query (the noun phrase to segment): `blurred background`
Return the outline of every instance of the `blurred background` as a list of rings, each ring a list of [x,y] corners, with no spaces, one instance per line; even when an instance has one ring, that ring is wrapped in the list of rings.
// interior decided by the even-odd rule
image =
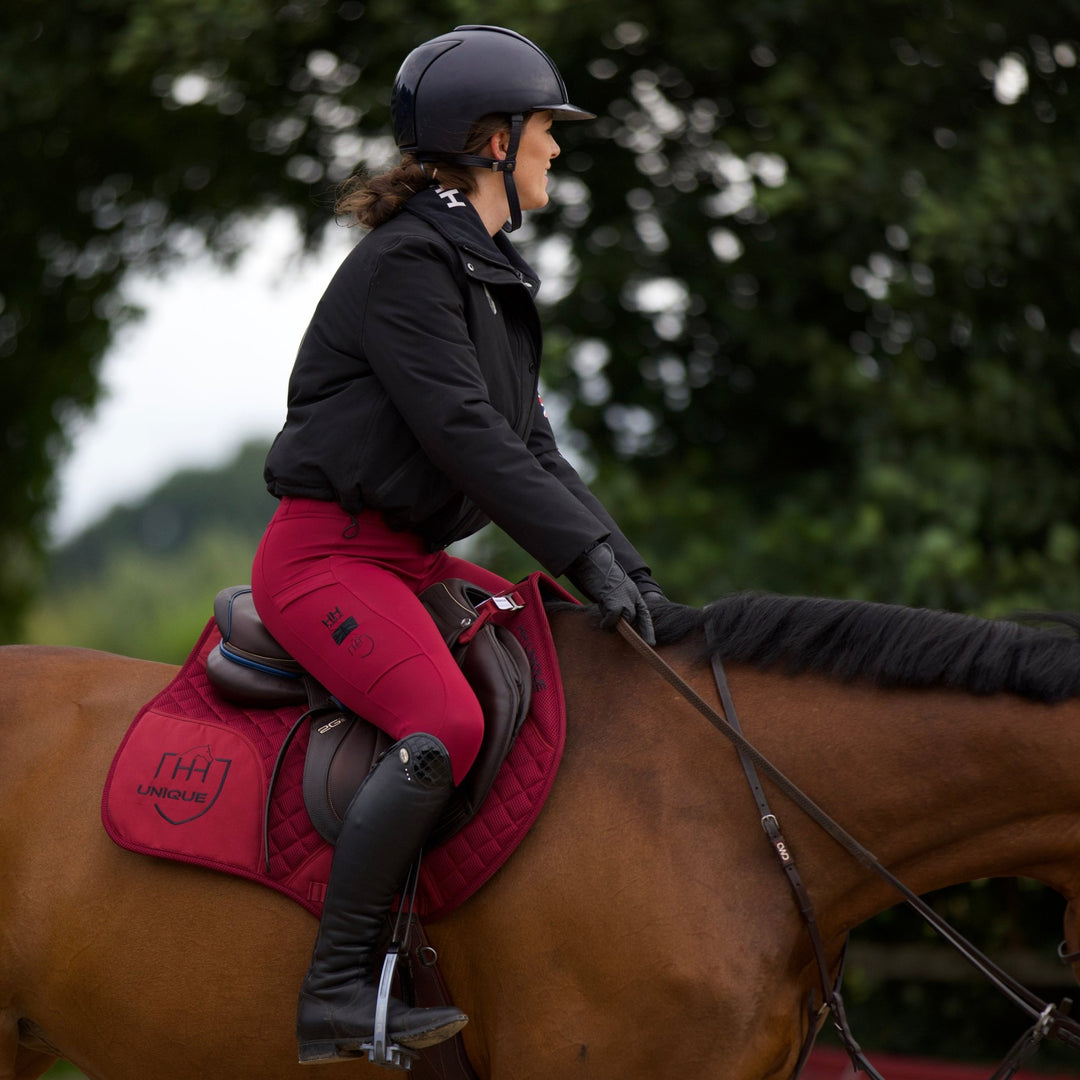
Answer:
[[[262,455],[283,419],[288,368],[315,301],[357,234],[331,213],[335,186],[357,168],[391,164],[388,93],[400,60],[416,43],[466,21],[508,25],[539,41],[562,69],[572,100],[597,112],[598,121],[557,128],[563,152],[552,173],[550,206],[515,236],[543,276],[544,398],[567,451],[600,492],[674,599],[699,604],[739,588],[854,597],[994,615],[1020,608],[1080,609],[1080,269],[1074,256],[1080,225],[1080,1],[924,0],[574,0],[455,2],[448,0],[229,0],[183,5],[163,0],[13,0],[0,16],[0,371],[0,640],[86,645],[164,661],[185,658],[221,586],[242,581],[273,502],[261,485]],[[863,1046],[960,1062],[1000,1057],[1019,1033],[1022,1019],[960,969],[904,911],[890,911],[855,935],[846,997]],[[944,915],[1050,996],[1071,979],[1053,960],[1063,904],[1032,881],[980,882],[932,898]],[[495,528],[472,540],[468,554],[515,578],[534,568]],[[1080,1076],[1080,1063],[1047,1051],[1036,1064]]]

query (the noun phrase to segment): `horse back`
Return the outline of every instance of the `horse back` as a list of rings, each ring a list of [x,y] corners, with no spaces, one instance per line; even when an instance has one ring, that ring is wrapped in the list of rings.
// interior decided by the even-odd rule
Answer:
[[[42,783],[52,778],[47,774],[66,765],[70,771],[63,784],[77,784],[80,771],[100,788],[108,762],[107,753],[115,748],[138,708],[170,680],[175,667],[82,648],[13,645],[0,647],[0,818],[6,803],[23,783],[33,778]],[[85,770],[74,768],[81,760]]]

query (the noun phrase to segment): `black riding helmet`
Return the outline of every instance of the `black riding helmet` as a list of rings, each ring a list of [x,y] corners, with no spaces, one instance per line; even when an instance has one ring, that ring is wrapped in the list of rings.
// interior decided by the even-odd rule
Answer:
[[[520,207],[512,177],[525,114],[535,111],[551,111],[556,120],[593,120],[596,115],[570,104],[564,83],[554,63],[537,45],[514,31],[495,26],[465,25],[418,46],[406,57],[395,80],[391,105],[396,142],[403,153],[411,153],[422,162],[448,162],[502,171],[511,215],[505,230],[512,231],[521,225]],[[469,131],[479,119],[493,113],[509,114],[511,123],[508,153],[503,162],[463,152]]]

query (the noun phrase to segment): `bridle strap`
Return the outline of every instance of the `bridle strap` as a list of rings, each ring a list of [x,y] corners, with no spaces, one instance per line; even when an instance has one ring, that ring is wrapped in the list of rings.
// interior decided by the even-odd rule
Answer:
[[[783,837],[778,819],[771,809],[752,760],[742,749],[736,748],[751,792],[757,806],[762,827],[771,844],[792,891],[812,945],[826,1008],[832,1013],[835,1030],[856,1069],[865,1072],[874,1080],[885,1080],[867,1059],[850,1029],[840,990],[842,979],[843,955],[837,977],[831,978],[825,947],[809,895],[796,865],[794,853]],[[715,655],[712,660],[712,669],[723,711],[731,727],[741,734],[741,729],[722,662]],[[808,1010],[810,1025],[793,1076],[799,1076],[816,1039],[818,1020],[811,996]]]
[[[755,748],[738,729],[706,702],[623,618],[616,624],[619,633],[641,657],[734,745],[738,751],[766,776],[809,817],[862,865],[886,881],[927,922],[1006,997],[1034,1021],[1032,1027],[1019,1041],[991,1080],[1007,1080],[1044,1037],[1053,1036],[1072,1047],[1080,1049],[1080,1024],[1068,1015],[1072,1002],[1067,998],[1057,1005],[1047,1003],[1026,988],[987,957],[877,860],[875,856],[848,833]],[[729,694],[722,704],[731,717],[735,717]],[[822,990],[827,996],[832,992],[826,980]],[[723,668],[716,660],[713,671]]]

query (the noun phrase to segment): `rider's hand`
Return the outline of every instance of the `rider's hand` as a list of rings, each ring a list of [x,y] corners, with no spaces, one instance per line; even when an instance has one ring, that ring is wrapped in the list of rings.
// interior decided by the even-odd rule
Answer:
[[[637,586],[618,562],[610,545],[602,541],[579,556],[565,573],[570,581],[591,600],[596,603],[600,611],[602,627],[609,630],[614,628],[620,618],[625,617],[648,644],[655,645],[655,637],[649,608]]]

